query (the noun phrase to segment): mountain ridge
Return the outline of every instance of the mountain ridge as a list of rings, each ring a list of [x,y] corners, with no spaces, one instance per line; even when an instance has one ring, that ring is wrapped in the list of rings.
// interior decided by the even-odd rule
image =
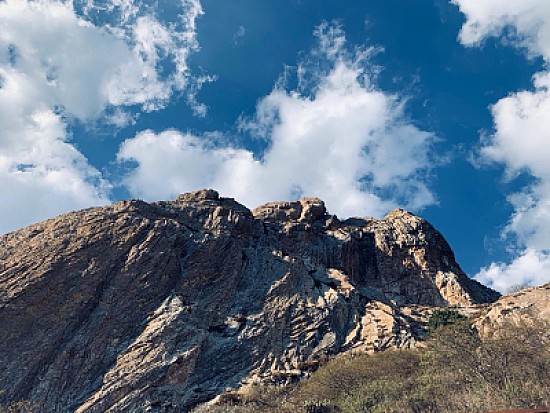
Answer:
[[[6,367],[0,374],[1,401],[30,400],[48,412],[186,411],[223,393],[228,386],[236,388],[256,383],[286,383],[304,378],[325,357],[348,351],[375,351],[391,348],[412,348],[422,341],[425,332],[415,320],[416,306],[465,306],[497,300],[500,295],[469,278],[461,270],[448,243],[431,224],[411,213],[397,208],[380,220],[359,217],[342,220],[328,213],[322,200],[310,197],[294,202],[271,202],[251,211],[231,198],[223,198],[213,189],[179,195],[174,201],[145,202],[136,199],[70,213],[0,236],[0,323],[7,337],[0,345],[0,363]]]

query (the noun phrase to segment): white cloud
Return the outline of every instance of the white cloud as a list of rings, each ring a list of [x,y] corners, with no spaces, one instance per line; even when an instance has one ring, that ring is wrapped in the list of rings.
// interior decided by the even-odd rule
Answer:
[[[213,187],[251,207],[268,201],[289,199],[301,196],[319,196],[325,200],[330,210],[343,216],[372,214],[378,216],[397,205],[418,209],[434,202],[434,197],[425,184],[425,176],[430,164],[428,153],[433,136],[414,127],[403,114],[403,105],[398,98],[376,89],[372,82],[372,66],[368,60],[372,50],[358,51],[352,55],[346,52],[344,34],[337,26],[322,25],[317,32],[319,47],[313,55],[324,64],[301,64],[299,68],[300,85],[308,83],[308,89],[289,90],[280,84],[258,103],[255,117],[244,125],[262,136],[269,143],[264,153],[256,157],[250,151],[214,143],[209,140],[170,130],[157,135],[149,131],[140,134],[122,144],[118,156],[119,161],[134,160],[138,165],[126,175],[124,182],[135,196],[152,199],[172,197],[178,193],[203,187]]]
[[[76,148],[68,131],[73,120],[93,123],[100,119],[109,124],[122,126],[132,121],[133,116],[123,108],[138,106],[147,111],[162,107],[174,91],[185,90],[190,76],[185,62],[189,53],[197,48],[194,21],[202,12],[199,1],[183,1],[178,23],[162,23],[136,2],[125,0],[112,0],[103,11],[88,0],[85,10],[90,14],[76,15],[79,2],[55,0],[0,0],[0,195],[0,232],[5,232],[68,210],[109,202],[110,185]],[[115,6],[120,10],[120,19],[116,21],[94,21],[90,16],[97,16]],[[168,62],[172,69],[163,71]]]
[[[212,186],[218,180],[224,179],[223,169],[234,164],[239,170],[248,165],[253,169],[254,160],[249,152],[230,148],[216,148],[211,146],[203,139],[188,134],[184,134],[170,129],[157,135],[151,131],[142,132],[135,137],[124,142],[120,149],[118,156],[120,160],[135,160],[139,162],[139,166],[126,178],[126,185],[133,195],[152,200],[164,199],[169,194],[175,194],[200,188]],[[242,166],[237,165],[242,162]]]
[[[494,263],[480,271],[476,278],[504,292],[513,285],[528,283],[539,284],[550,281],[550,185],[550,165],[548,161],[550,152],[550,121],[548,115],[550,111],[550,71],[544,70],[533,77],[533,91],[520,91],[500,100],[491,107],[494,123],[494,133],[481,149],[483,160],[505,164],[507,179],[512,179],[522,172],[529,173],[534,182],[526,186],[519,192],[511,195],[507,198],[514,208],[514,212],[502,235],[504,240],[514,240],[515,257],[510,264]],[[460,40],[466,45],[477,45],[489,36],[501,36],[506,33],[506,41],[526,49],[530,56],[541,56],[548,62],[550,58],[550,3],[545,0],[516,0],[505,2],[498,0],[452,0],[468,18],[460,33]]]
[[[0,125],[9,127],[3,130],[0,152],[0,192],[2,200],[0,204],[0,213],[2,217],[0,224],[0,232],[6,232],[65,211],[108,202],[107,195],[109,186],[100,175],[72,145],[66,142],[67,136],[64,123],[60,116],[47,109],[36,109],[24,119],[21,113],[15,113],[16,118],[5,120],[12,114],[4,112],[0,115]],[[6,94],[0,89],[0,108],[6,108]]]
[[[514,29],[511,33],[507,31],[507,40],[512,42],[519,46],[527,48],[532,55],[541,55],[548,59],[550,55],[550,3],[546,0],[511,0],[504,2],[500,0],[452,0],[451,2],[458,6],[467,19],[460,32],[460,41],[466,45],[477,45],[490,36],[501,36],[505,29]]]
[[[196,39],[196,21],[204,13],[199,0],[182,0],[165,6],[168,10],[161,14],[158,3],[147,0],[108,0],[103,2],[101,7],[97,6],[93,0],[86,0],[82,18],[124,42],[125,46],[131,51],[132,59],[126,59],[116,76],[111,77],[107,86],[109,93],[109,105],[142,105],[145,110],[156,110],[165,106],[174,92],[186,90],[194,92],[188,95],[191,107],[199,105],[195,100],[195,94],[205,80],[210,81],[209,77],[197,79],[190,77],[187,61],[189,54],[198,49],[198,43]],[[163,18],[157,17],[162,14]]]
[[[233,40],[234,46],[237,46],[242,40],[245,36],[247,31],[245,27],[241,25],[234,34],[233,36]]]
[[[492,263],[489,267],[481,269],[475,279],[480,282],[493,288],[500,292],[505,293],[515,286],[528,286],[541,285],[548,281],[548,275],[550,272],[550,255],[531,249],[526,249],[521,255],[508,264],[500,263]]]
[[[548,115],[550,108],[550,95],[548,88],[550,81],[550,73],[543,72],[536,75],[534,79],[535,90],[518,92],[500,100],[492,107],[492,111],[495,128],[495,132],[488,145],[482,149],[482,153],[485,157],[506,164],[509,176],[525,171],[536,177],[550,180],[550,164],[548,160],[548,154],[550,150],[550,119]]]

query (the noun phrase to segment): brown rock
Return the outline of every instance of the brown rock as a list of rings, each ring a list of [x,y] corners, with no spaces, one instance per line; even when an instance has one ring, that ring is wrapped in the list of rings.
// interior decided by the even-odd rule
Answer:
[[[27,399],[38,404],[43,412],[183,412],[224,392],[227,387],[236,388],[257,382],[286,383],[305,377],[321,358],[347,351],[376,351],[394,347],[414,347],[422,337],[422,331],[399,306],[469,304],[495,300],[499,295],[469,279],[460,269],[448,244],[430,224],[407,211],[395,210],[379,221],[367,218],[342,221],[328,215],[320,199],[270,203],[251,211],[231,199],[221,197],[211,189],[178,196],[175,201],[150,204],[136,200],[70,213],[0,237],[0,389],[0,403]]]
[[[530,327],[535,323],[547,326],[547,338],[550,342],[550,283],[539,287],[525,289],[505,296],[487,307],[477,319],[474,324],[482,337],[490,337],[494,335],[498,335],[500,331],[504,331],[508,326],[517,327]]]
[[[203,189],[196,191],[179,195],[176,199],[176,202],[203,201],[206,200],[219,200],[219,194],[217,191],[210,189]]]

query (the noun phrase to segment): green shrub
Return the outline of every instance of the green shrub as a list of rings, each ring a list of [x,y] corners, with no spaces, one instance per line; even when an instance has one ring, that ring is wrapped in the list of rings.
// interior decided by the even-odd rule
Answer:
[[[459,320],[465,318],[459,312],[455,310],[443,309],[435,309],[429,318],[427,326],[429,331],[431,332],[435,331],[439,327],[451,324]]]

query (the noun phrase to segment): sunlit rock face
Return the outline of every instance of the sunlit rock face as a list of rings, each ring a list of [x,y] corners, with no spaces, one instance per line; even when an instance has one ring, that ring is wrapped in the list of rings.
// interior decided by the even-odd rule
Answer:
[[[199,403],[210,400],[226,390],[256,383],[287,383],[307,376],[325,357],[348,351],[375,351],[395,347],[414,348],[423,336],[423,329],[413,321],[410,308],[417,306],[469,305],[497,300],[498,294],[465,276],[445,239],[428,222],[408,212],[394,209],[384,219],[356,218],[341,220],[328,213],[322,200],[310,197],[294,202],[272,202],[251,211],[234,200],[220,197],[215,190],[203,190],[178,196],[175,201],[151,203],[133,200],[66,214],[0,237],[0,390],[0,403],[29,399],[45,412],[122,412],[127,411],[186,412]]]
[[[476,318],[474,325],[480,334],[482,338],[490,338],[506,332],[507,328],[512,327],[534,327],[547,330],[541,335],[540,340],[547,340],[550,344],[550,283],[538,287],[528,288],[522,290],[502,297],[484,310],[479,317]]]

